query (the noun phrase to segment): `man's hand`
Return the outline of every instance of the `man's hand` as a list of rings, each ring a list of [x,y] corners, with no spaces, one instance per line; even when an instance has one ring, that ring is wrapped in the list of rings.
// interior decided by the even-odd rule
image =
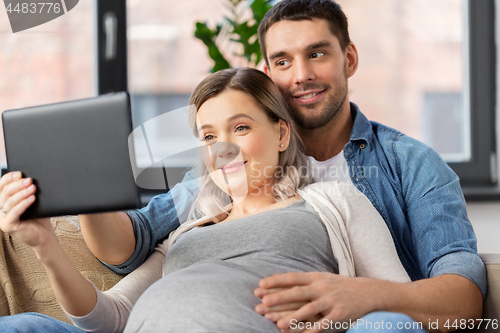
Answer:
[[[350,278],[330,273],[309,272],[311,273],[296,273],[278,274],[261,280],[259,284],[260,288],[255,290],[255,295],[262,298],[262,303],[256,307],[256,311],[272,321],[276,322],[279,328],[283,330],[290,327],[290,322],[293,318],[296,322],[307,321],[321,321],[325,319],[335,322],[345,322],[350,320],[355,320],[376,309],[376,297],[374,292],[381,281],[367,278]],[[320,332],[321,328],[304,331],[307,333]]]
[[[403,313],[409,316],[429,330],[428,323],[438,321],[440,324],[437,331],[448,331],[453,328],[442,326],[446,321],[480,319],[482,312],[482,296],[478,287],[468,279],[455,274],[446,274],[409,283],[397,283],[381,280],[360,277],[350,278],[329,273],[310,272],[312,273],[295,273],[279,274],[260,280],[259,288],[254,291],[255,296],[262,298],[262,304],[257,305],[255,310],[270,320],[276,322],[279,328],[285,331],[290,327],[290,322],[293,318],[297,322],[314,320],[321,323],[325,320],[342,323],[356,320],[367,314],[376,311],[386,311]],[[305,333],[321,332],[321,328],[303,331]]]

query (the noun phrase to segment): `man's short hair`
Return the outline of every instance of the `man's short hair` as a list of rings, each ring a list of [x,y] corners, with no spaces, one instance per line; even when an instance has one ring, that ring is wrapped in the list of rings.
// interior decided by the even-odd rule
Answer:
[[[311,20],[314,18],[325,19],[328,23],[330,30],[338,39],[342,50],[345,51],[350,42],[347,18],[339,5],[334,0],[282,0],[274,6],[268,11],[258,27],[258,36],[260,43],[262,53],[267,65],[269,66],[265,43],[265,37],[267,32],[272,25],[280,21],[287,20],[297,21],[304,20]]]

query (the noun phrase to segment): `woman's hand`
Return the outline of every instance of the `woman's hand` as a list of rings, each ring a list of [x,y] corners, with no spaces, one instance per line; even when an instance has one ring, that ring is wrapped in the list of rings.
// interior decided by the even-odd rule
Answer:
[[[35,200],[36,187],[33,183],[31,178],[22,178],[21,172],[9,172],[0,178],[0,229],[6,233],[8,233],[35,249],[40,248],[49,243],[55,236],[49,218],[41,219],[20,221],[20,217]]]
[[[97,295],[92,284],[82,276],[65,253],[58,241],[49,219],[40,219],[20,221],[20,217],[35,200],[36,187],[30,178],[22,178],[21,172],[11,172],[0,178],[0,229],[32,247],[37,257],[44,266],[58,300],[62,307],[69,313],[75,316],[83,316],[89,314],[95,307],[97,300]]]

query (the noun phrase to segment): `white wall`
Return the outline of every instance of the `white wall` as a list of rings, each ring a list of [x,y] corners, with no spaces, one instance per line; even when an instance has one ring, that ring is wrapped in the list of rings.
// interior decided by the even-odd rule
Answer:
[[[500,202],[475,202],[467,204],[467,207],[469,218],[475,230],[478,241],[478,251],[481,253],[500,253]]]

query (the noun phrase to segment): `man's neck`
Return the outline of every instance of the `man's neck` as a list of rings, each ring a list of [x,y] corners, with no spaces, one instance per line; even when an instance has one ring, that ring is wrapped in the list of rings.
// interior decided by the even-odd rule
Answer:
[[[306,148],[306,155],[314,157],[317,161],[325,161],[335,156],[342,151],[344,147],[349,141],[350,136],[353,125],[353,121],[350,110],[350,104],[347,99],[340,112],[325,125],[319,128],[313,129],[306,129],[298,128],[298,132],[304,143]]]

